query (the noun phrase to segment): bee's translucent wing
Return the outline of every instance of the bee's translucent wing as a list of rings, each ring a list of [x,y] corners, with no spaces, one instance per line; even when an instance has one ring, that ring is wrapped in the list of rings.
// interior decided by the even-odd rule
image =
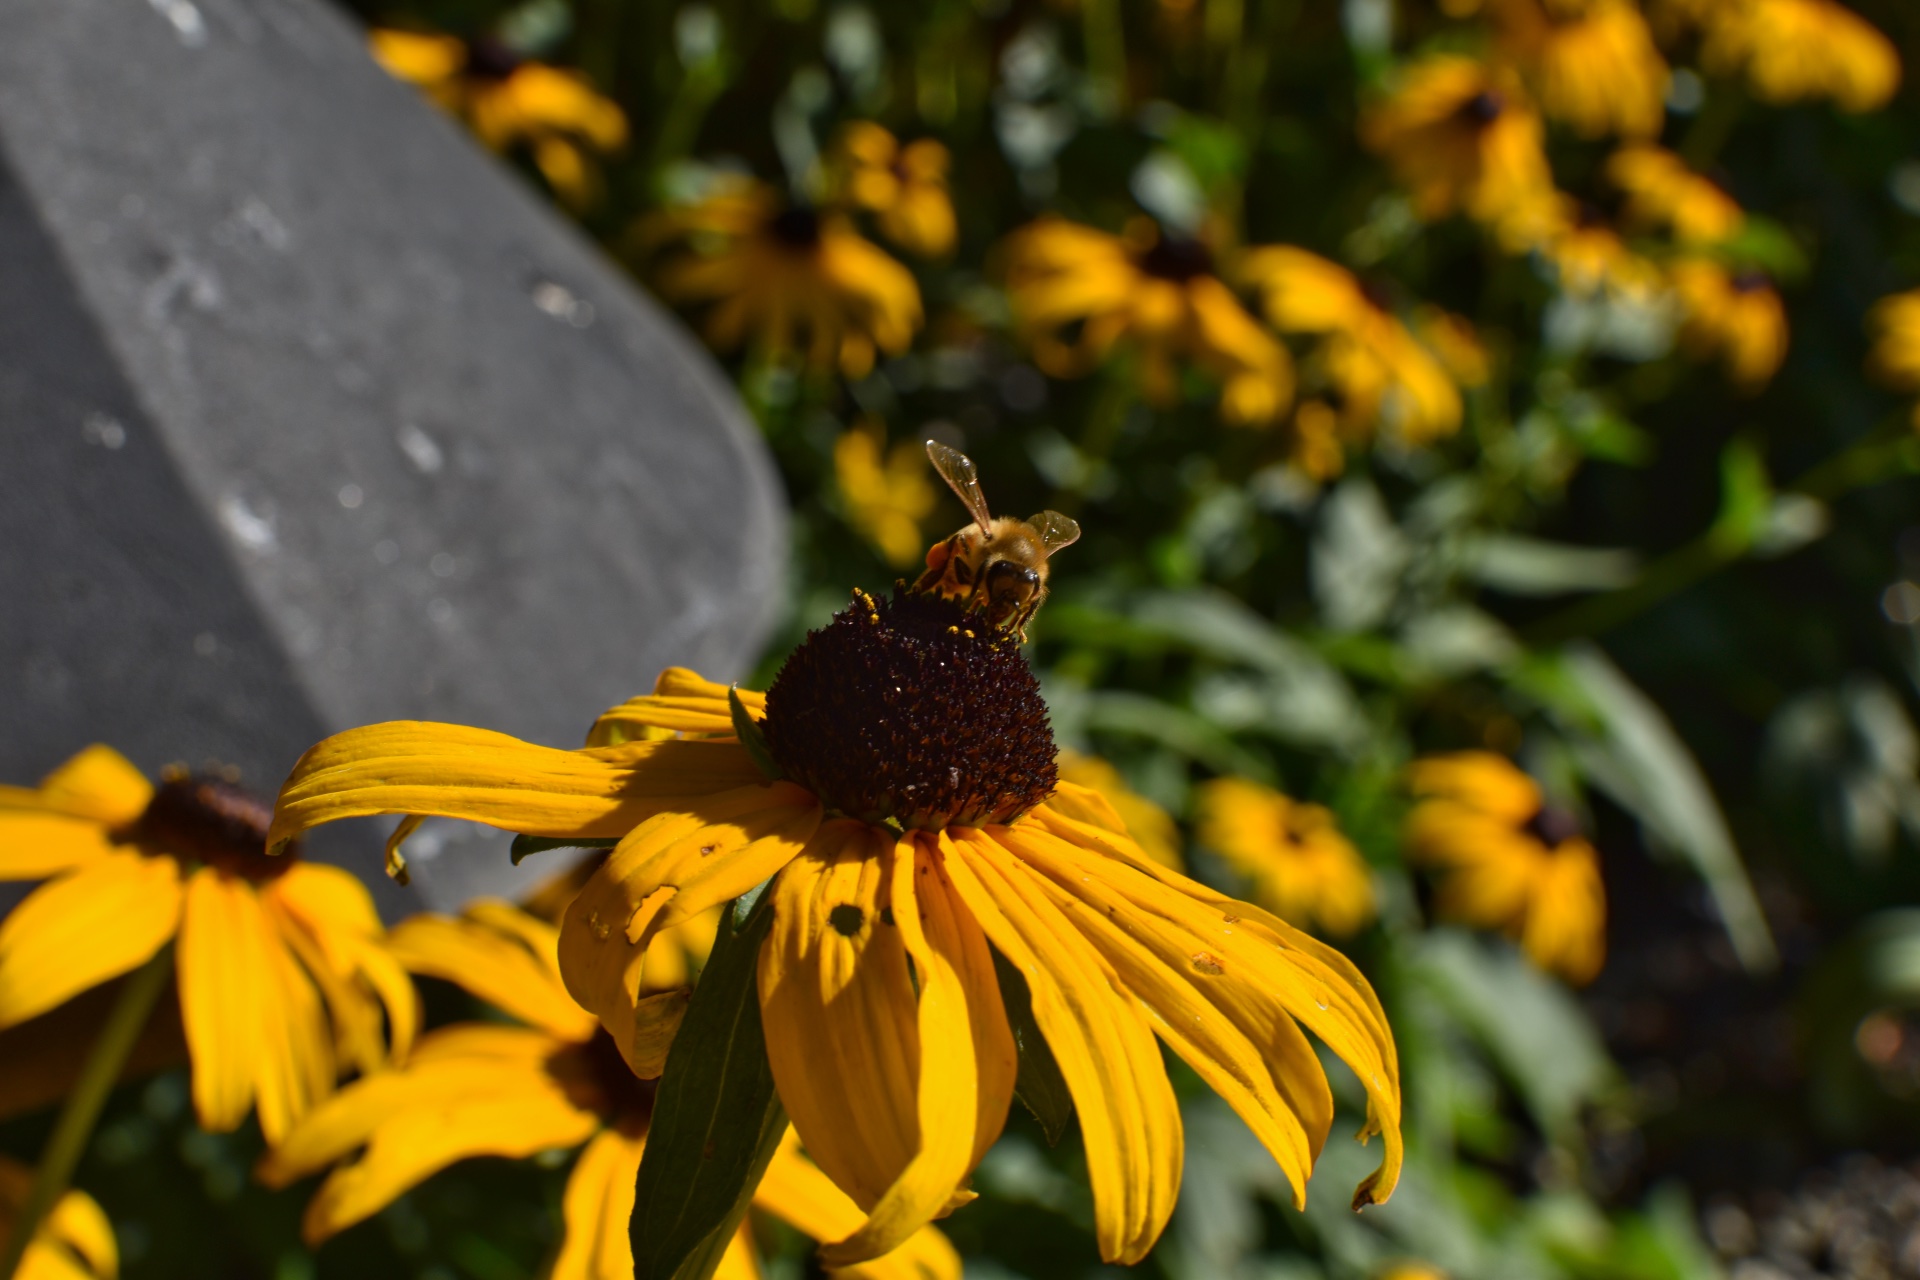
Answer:
[[[984,535],[989,531],[992,518],[977,476],[977,470],[972,460],[959,451],[934,440],[927,440],[926,449],[936,471],[957,495]]]
[[[1069,517],[1048,509],[1033,517],[1030,523],[1039,534],[1045,551],[1049,555],[1072,544],[1080,537],[1081,531],[1076,521]]]

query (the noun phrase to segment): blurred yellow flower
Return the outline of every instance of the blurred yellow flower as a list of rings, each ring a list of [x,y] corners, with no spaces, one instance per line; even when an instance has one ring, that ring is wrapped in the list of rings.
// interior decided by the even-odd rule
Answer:
[[[601,176],[591,157],[613,153],[626,145],[629,125],[619,105],[600,95],[580,73],[521,58],[496,39],[463,41],[450,36],[376,28],[368,35],[373,56],[393,75],[417,85],[443,108],[463,118],[488,147],[502,153],[524,145],[555,192],[576,210],[591,207],[601,196]]]
[[[1489,752],[1471,751],[1425,758],[1410,767],[1409,782],[1418,800],[1408,815],[1405,834],[1410,859],[1442,870],[1437,907],[1443,916],[1484,928],[1502,929],[1516,938],[1535,964],[1582,985],[1598,974],[1605,956],[1605,898],[1595,851],[1559,812],[1547,808],[1537,783],[1503,757]]]
[[[1462,398],[1439,360],[1420,343],[1402,321],[1352,273],[1331,261],[1292,246],[1268,246],[1247,251],[1240,273],[1261,295],[1268,322],[1283,333],[1324,335],[1326,346],[1321,356],[1352,435],[1360,437],[1378,425],[1407,443],[1420,445],[1456,432],[1461,422]]]
[[[1147,219],[1135,219],[1122,237],[1048,216],[1015,233],[1009,244],[1007,277],[1012,309],[1041,369],[1058,378],[1083,375],[1124,344],[1139,357],[1142,389],[1149,401],[1166,406],[1178,399],[1178,363],[1185,360],[1221,383],[1220,416],[1231,425],[1263,425],[1276,421],[1292,400],[1292,365],[1286,350],[1263,329],[1216,274],[1212,254],[1200,241],[1166,236]],[[1078,338],[1069,342],[1062,334],[1077,325]]]
[[[846,195],[852,204],[874,214],[882,235],[909,253],[928,258],[944,257],[953,250],[957,235],[955,215],[946,180],[951,157],[942,143],[924,138],[903,147],[889,130],[870,122],[855,122],[844,129],[838,146]]]
[[[1397,1262],[1390,1265],[1377,1275],[1376,1280],[1448,1280],[1446,1273],[1428,1264],[1420,1262]]]
[[[1538,247],[1543,257],[1553,265],[1561,290],[1583,298],[1604,292],[1644,302],[1666,291],[1668,285],[1658,266],[1633,250],[1593,207],[1567,197],[1562,201],[1552,225]]]
[[[935,510],[938,494],[929,477],[925,448],[916,440],[902,440],[887,452],[882,428],[876,423],[842,432],[834,446],[835,483],[849,522],[896,568],[909,568],[921,560],[926,545],[921,528]]]
[[[1889,296],[1879,301],[1867,315],[1867,328],[1874,342],[1869,356],[1869,367],[1877,377],[1895,389],[1908,392],[1920,391],[1920,289]]]
[[[1339,936],[1351,935],[1373,918],[1376,908],[1371,872],[1362,856],[1337,828],[1332,815],[1324,806],[1302,803],[1262,785],[1240,778],[1220,778],[1201,785],[1196,796],[1198,839],[1252,879],[1256,897],[1286,920]]]
[[[1345,471],[1345,448],[1339,415],[1326,401],[1308,398],[1300,402],[1293,414],[1289,462],[1301,473],[1318,483],[1336,478]]]
[[[663,294],[676,302],[712,304],[703,330],[710,344],[721,350],[735,349],[750,336],[768,353],[782,356],[799,352],[813,368],[837,368],[849,378],[863,378],[873,367],[877,353],[903,354],[923,320],[921,297],[912,275],[905,267],[855,231],[844,215],[784,201],[771,186],[747,179],[732,179],[694,205],[653,215],[642,223],[642,242],[679,241],[689,250],[660,267],[657,282]]]
[[[1418,337],[1438,358],[1442,366],[1460,387],[1470,388],[1486,385],[1492,375],[1488,349],[1472,323],[1463,317],[1430,304],[1421,304],[1414,309],[1412,328]]]
[[[1781,104],[1827,97],[1850,113],[1880,109],[1891,99],[1901,80],[1900,58],[1894,44],[1879,30],[1833,0],[1718,0],[1690,6],[1704,31],[1701,56],[1704,68],[1716,74],[1744,73],[1755,94],[1765,101]]]
[[[542,1152],[581,1147],[563,1197],[564,1235],[549,1280],[619,1280],[634,1274],[628,1222],[657,1083],[636,1078],[597,1019],[570,999],[559,972],[557,928],[503,903],[479,903],[460,918],[419,915],[395,927],[392,944],[412,971],[458,984],[521,1024],[469,1023],[442,1028],[423,1037],[409,1063],[351,1084],[311,1114],[259,1166],[263,1182],[279,1188],[337,1162],[306,1209],[302,1233],[311,1247],[374,1214],[437,1171],[476,1155],[529,1158]],[[789,1139],[755,1194],[754,1204],[814,1238],[830,1239],[861,1216],[850,1200],[802,1159]],[[843,1276],[863,1280],[959,1280],[958,1257],[937,1230],[927,1226],[895,1252]],[[718,1280],[757,1280],[759,1272],[745,1224],[717,1274]],[[710,912],[697,925],[709,945],[718,918]],[[663,977],[649,966],[649,982]]]
[[[108,1219],[97,1202],[83,1192],[69,1189],[61,1196],[39,1224],[14,1273],[15,1280],[115,1280],[119,1273],[119,1257],[115,1235]],[[33,1179],[32,1169],[0,1156],[0,1252],[11,1237],[14,1221],[27,1200]]]
[[[1697,360],[1719,359],[1729,379],[1743,392],[1754,393],[1763,388],[1783,362],[1789,341],[1784,304],[1766,275],[1752,270],[1733,273],[1714,260],[1690,257],[1670,266],[1670,278],[1684,310],[1681,344]]]
[[[0,1028],[16,1025],[143,964],[173,939],[180,1006],[192,1067],[192,1093],[201,1125],[211,1131],[233,1130],[256,1105],[262,1132],[271,1145],[331,1090],[344,1067],[370,1071],[406,1055],[419,1019],[413,986],[386,947],[371,897],[350,873],[335,867],[264,855],[269,807],[223,781],[181,774],[156,787],[114,750],[96,744],[62,765],[37,789],[0,787],[0,880],[47,880],[0,922]]]
[[[1135,841],[1154,862],[1177,871],[1184,869],[1181,838],[1175,821],[1164,809],[1130,788],[1117,768],[1103,758],[1062,750],[1058,759],[1059,776],[1064,780],[1095,791],[1109,803]]]
[[[1595,138],[1609,134],[1637,137],[1655,136],[1663,125],[1669,71],[1637,6],[1626,0],[1500,0],[1492,8],[1501,29],[1501,50],[1522,66],[1545,116],[1566,123],[1582,136]]]
[[[1523,249],[1535,242],[1555,196],[1539,116],[1515,75],[1503,67],[1451,53],[1421,57],[1405,70],[1395,91],[1366,114],[1361,125],[1362,142],[1383,156],[1411,194],[1417,214],[1431,221],[1461,212],[1492,229],[1509,249]]]
[[[1606,167],[1607,178],[1627,196],[1624,213],[1627,220],[1644,226],[1668,228],[1682,245],[1708,245],[1726,240],[1739,232],[1746,217],[1740,205],[1714,181],[1693,172],[1678,155],[1657,146],[1644,144],[1622,147],[1610,157]]]

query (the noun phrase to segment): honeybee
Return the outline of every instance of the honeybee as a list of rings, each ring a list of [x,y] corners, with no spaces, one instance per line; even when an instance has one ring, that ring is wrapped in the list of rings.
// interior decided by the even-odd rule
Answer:
[[[915,592],[935,594],[962,602],[966,609],[983,613],[990,627],[1012,629],[1024,644],[1027,625],[1046,598],[1049,556],[1079,539],[1081,529],[1073,519],[1052,510],[1044,511],[1028,520],[991,516],[972,459],[950,447],[930,439],[925,445],[934,468],[958,496],[974,521],[929,549],[925,571],[911,588]]]

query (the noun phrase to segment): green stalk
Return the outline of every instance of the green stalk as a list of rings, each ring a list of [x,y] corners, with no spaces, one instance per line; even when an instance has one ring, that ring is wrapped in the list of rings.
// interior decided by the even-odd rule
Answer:
[[[172,967],[172,943],[167,943],[126,980],[68,1096],[41,1157],[25,1202],[0,1250],[0,1280],[12,1280],[40,1224],[66,1191],[100,1114],[165,984]]]
[[[1120,113],[1126,105],[1126,61],[1124,32],[1118,0],[1082,0],[1083,39],[1089,76],[1100,100],[1097,109],[1103,117],[1110,118]]]

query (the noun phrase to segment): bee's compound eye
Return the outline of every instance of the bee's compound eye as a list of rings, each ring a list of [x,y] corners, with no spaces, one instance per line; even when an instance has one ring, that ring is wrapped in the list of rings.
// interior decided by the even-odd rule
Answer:
[[[1038,571],[1031,566],[1003,559],[991,565],[985,574],[985,587],[989,595],[996,598],[1008,595],[1024,600],[1040,587],[1041,580]]]

